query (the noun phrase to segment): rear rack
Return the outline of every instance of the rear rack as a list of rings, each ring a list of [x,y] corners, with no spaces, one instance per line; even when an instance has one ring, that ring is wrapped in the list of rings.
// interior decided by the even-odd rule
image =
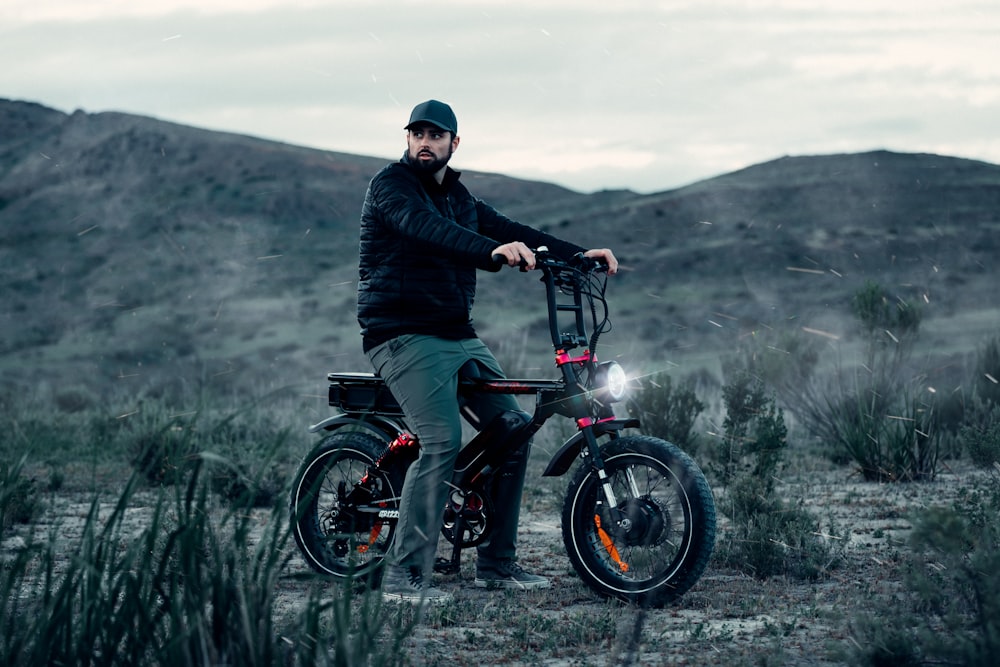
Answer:
[[[395,416],[402,416],[403,411],[381,377],[373,373],[335,373],[328,373],[329,386],[328,391],[329,405],[339,408],[347,413],[380,413]]]

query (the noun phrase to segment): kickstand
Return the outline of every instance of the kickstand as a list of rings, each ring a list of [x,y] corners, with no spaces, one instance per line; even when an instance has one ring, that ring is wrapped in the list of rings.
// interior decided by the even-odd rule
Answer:
[[[461,563],[462,537],[465,527],[465,521],[463,515],[464,511],[458,511],[453,534],[453,543],[451,559],[437,558],[434,565],[434,571],[440,574],[452,575],[460,573]]]

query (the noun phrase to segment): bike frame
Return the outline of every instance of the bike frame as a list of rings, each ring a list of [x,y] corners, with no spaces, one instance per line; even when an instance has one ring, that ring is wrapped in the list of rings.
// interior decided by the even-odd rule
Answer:
[[[557,414],[573,419],[578,429],[550,459],[543,476],[564,475],[578,457],[583,456],[598,475],[608,507],[617,507],[618,503],[607,477],[600,451],[599,438],[618,438],[621,430],[640,426],[637,419],[617,419],[607,404],[596,401],[592,395],[597,358],[594,352],[599,332],[589,339],[584,307],[590,305],[596,330],[596,314],[586,298],[593,287],[587,283],[596,267],[592,260],[578,259],[586,268],[577,269],[540,249],[535,257],[545,286],[550,335],[561,379],[498,379],[462,378],[459,387],[460,396],[479,392],[535,396],[535,407],[530,422],[512,435],[509,431],[484,429],[461,448],[452,484],[460,492],[474,487],[522,448],[549,418]],[[401,409],[380,377],[371,373],[329,373],[329,403],[345,411],[309,427],[312,432],[352,427],[370,430],[391,443],[378,465],[398,457],[416,459],[418,442],[407,426]],[[458,571],[463,512],[459,511],[452,560],[440,571]],[[566,332],[563,328],[563,313],[569,313],[571,325]]]

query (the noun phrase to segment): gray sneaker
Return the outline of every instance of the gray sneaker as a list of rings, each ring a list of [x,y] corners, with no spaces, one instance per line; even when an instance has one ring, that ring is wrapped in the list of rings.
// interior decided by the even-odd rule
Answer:
[[[448,602],[453,598],[450,594],[426,584],[421,570],[417,567],[398,566],[388,565],[382,583],[382,595],[385,600],[398,603],[419,604],[443,604]]]
[[[481,563],[477,565],[475,587],[487,588],[518,589],[522,590],[546,588],[550,587],[550,582],[547,578],[529,573],[522,568],[515,560],[503,560],[490,563]]]

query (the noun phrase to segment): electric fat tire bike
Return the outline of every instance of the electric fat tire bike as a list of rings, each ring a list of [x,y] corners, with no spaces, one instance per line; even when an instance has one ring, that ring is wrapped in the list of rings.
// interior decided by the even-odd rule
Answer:
[[[452,548],[450,559],[438,558],[436,572],[458,573],[461,551],[487,541],[494,522],[490,486],[505,462],[518,453],[549,418],[558,415],[573,419],[578,429],[550,459],[543,476],[562,476],[574,468],[562,506],[562,539],[576,574],[597,594],[651,607],[667,605],[690,589],[704,572],[715,544],[716,512],[711,489],[697,464],[675,444],[647,435],[625,433],[640,426],[637,418],[617,418],[611,406],[625,396],[630,381],[617,361],[597,362],[597,340],[609,327],[606,266],[580,255],[566,263],[540,247],[535,256],[546,294],[551,338],[559,379],[494,379],[477,377],[476,372],[460,373],[459,400],[478,391],[535,396],[534,414],[508,410],[489,423],[460,450],[440,528]],[[380,377],[371,373],[329,373],[329,404],[340,411],[309,428],[325,435],[300,464],[289,498],[294,538],[307,564],[322,574],[376,583],[399,517],[399,502],[406,471],[419,454],[419,440],[407,425],[401,408]]]

